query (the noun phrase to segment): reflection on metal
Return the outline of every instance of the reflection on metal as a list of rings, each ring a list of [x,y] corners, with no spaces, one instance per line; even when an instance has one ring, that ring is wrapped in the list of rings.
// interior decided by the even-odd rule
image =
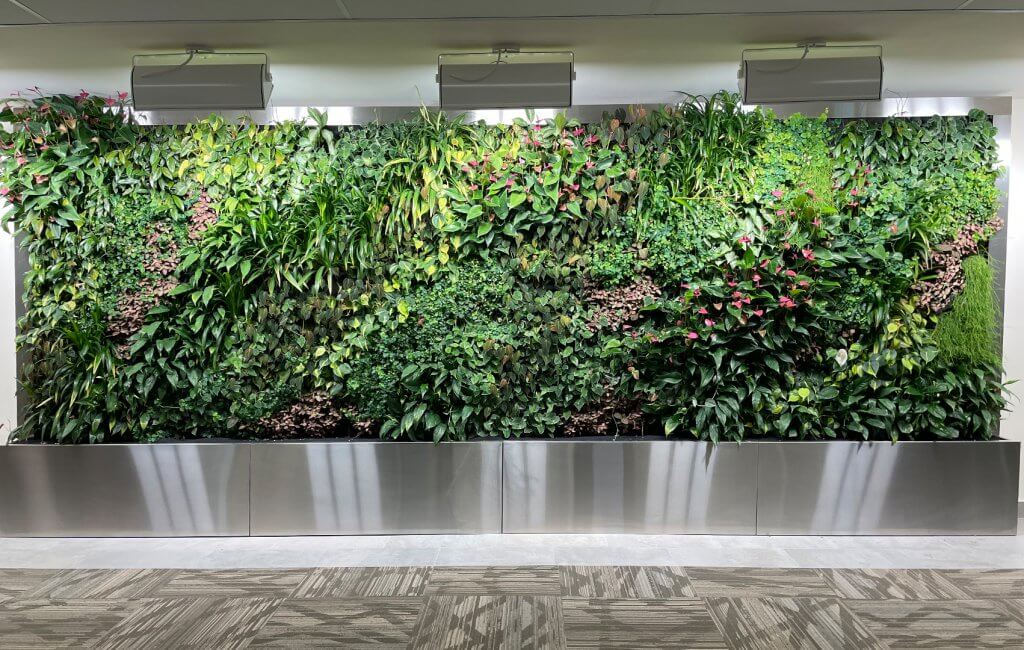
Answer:
[[[964,115],[976,108],[993,115],[1009,115],[1011,106],[1010,97],[921,97],[899,98],[892,97],[877,101],[855,102],[823,102],[769,105],[778,115],[785,116],[798,112],[808,115],[817,115],[827,111],[830,116],[838,118],[904,116],[915,117]],[[650,111],[664,108],[663,104],[628,105],[622,104],[572,106],[567,109],[545,108],[530,112],[520,109],[475,110],[465,112],[466,120],[472,122],[482,121],[489,124],[506,124],[518,119],[551,119],[559,112],[585,123],[599,121],[606,113],[628,117],[640,110]],[[327,114],[327,124],[334,126],[349,126],[398,122],[416,117],[421,109],[415,106],[393,107],[313,106]],[[217,112],[230,122],[245,118],[259,124],[271,124],[286,121],[304,121],[309,124],[314,124],[308,113],[309,106],[278,106],[262,110]],[[136,116],[142,124],[153,125],[184,124],[209,117],[210,111],[167,110],[163,111],[136,111]]]
[[[1016,533],[1020,442],[1000,441],[971,442],[902,442],[895,444],[883,442],[756,442],[759,452],[758,470],[757,529],[759,534],[846,535],[912,534],[917,535],[984,534],[1011,535]]]
[[[713,444],[695,441],[534,440],[451,443],[342,442],[61,446],[19,445],[0,447],[0,536],[154,536],[469,533],[530,533],[905,534],[1015,534],[1020,443],[1008,441],[960,442],[750,442]]]
[[[644,533],[657,534],[690,533],[755,534],[756,472],[757,445],[751,444],[722,443],[718,445],[694,441],[603,441],[518,441],[505,443],[503,479],[503,530],[507,533]]]
[[[428,443],[369,442],[252,444],[251,529],[253,535],[490,533],[500,533],[501,441],[435,444]]]
[[[249,535],[249,445],[227,444],[77,445],[73,446],[15,445],[0,448],[0,536],[176,536]]]

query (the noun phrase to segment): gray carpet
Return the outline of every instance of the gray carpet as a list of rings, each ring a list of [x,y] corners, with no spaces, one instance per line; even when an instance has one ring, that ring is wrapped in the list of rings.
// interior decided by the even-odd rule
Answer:
[[[245,647],[442,648],[972,648],[995,647],[1024,648],[1024,570],[870,570],[570,566],[564,567],[443,567],[321,568],[306,570],[0,570],[0,648],[241,648]]]

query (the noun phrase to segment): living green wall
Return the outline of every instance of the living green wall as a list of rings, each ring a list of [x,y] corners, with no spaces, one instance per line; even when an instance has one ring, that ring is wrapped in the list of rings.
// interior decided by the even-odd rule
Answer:
[[[18,343],[32,355],[23,378],[33,402],[19,436],[61,442],[151,441],[162,437],[312,438],[357,435],[451,441],[480,436],[678,435],[712,440],[770,437],[848,439],[990,438],[1005,404],[984,310],[992,278],[964,259],[986,254],[986,240],[998,229],[994,128],[986,117],[840,121],[742,111],[731,94],[583,125],[564,118],[491,127],[427,112],[405,123],[336,130],[314,111],[312,126],[229,124],[216,117],[183,127],[148,127],[127,120],[119,100],[84,95],[23,98],[7,102],[0,185],[28,251],[27,309]]]

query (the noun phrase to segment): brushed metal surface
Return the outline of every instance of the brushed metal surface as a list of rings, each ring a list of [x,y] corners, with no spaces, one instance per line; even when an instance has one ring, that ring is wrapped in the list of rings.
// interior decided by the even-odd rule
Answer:
[[[272,443],[252,445],[251,535],[494,533],[501,532],[500,501],[501,479],[501,441],[488,441],[445,444],[359,441],[346,442]]]
[[[503,531],[507,533],[640,533],[661,534],[686,533],[755,534],[757,445],[722,443],[716,446],[700,441],[635,440],[571,441],[538,440],[505,442],[503,480]]]
[[[1016,531],[1020,442],[999,440],[995,441],[903,442],[765,442],[755,443],[759,446],[757,522],[758,534],[839,535],[938,535],[971,534],[1013,535]]]
[[[51,536],[74,537],[107,536],[186,536],[249,535],[249,444],[178,443],[174,444],[66,446],[40,445],[11,445],[0,447],[0,536]]]

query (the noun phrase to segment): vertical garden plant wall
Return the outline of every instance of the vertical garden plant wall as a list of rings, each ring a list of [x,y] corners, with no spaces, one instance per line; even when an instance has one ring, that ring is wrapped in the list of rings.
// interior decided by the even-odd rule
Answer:
[[[428,112],[412,122],[332,129],[316,111],[311,124],[229,124],[216,117],[183,127],[145,127],[130,122],[118,101],[84,95],[11,99],[0,115],[12,127],[1,135],[0,189],[31,259],[19,344],[31,354],[23,376],[32,402],[21,438],[60,442],[148,441],[164,437],[307,438],[355,435],[450,441],[486,436],[666,435],[716,440],[756,438],[926,439],[991,437],[1004,404],[1001,370],[993,348],[994,309],[986,243],[998,228],[994,130],[987,117],[840,121],[799,116],[780,121],[761,111],[744,112],[727,93],[647,114],[619,115],[594,124],[552,121],[486,127]]]

